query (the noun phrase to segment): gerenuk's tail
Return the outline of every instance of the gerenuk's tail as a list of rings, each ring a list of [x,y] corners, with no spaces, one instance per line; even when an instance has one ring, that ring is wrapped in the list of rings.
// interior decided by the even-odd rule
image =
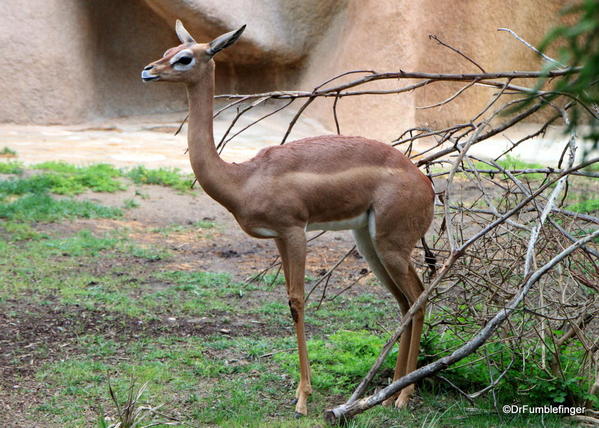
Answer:
[[[436,265],[437,259],[435,255],[430,249],[427,244],[424,237],[422,237],[421,240],[425,254],[425,259],[424,259],[429,268],[430,274],[429,273],[429,278],[434,276],[436,272]]]

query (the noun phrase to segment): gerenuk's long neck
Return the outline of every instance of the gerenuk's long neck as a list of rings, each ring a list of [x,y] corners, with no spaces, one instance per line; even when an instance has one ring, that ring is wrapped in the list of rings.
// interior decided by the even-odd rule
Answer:
[[[189,112],[188,143],[191,166],[199,183],[207,194],[231,211],[238,205],[238,198],[236,194],[239,190],[239,169],[236,165],[228,163],[221,159],[215,147],[213,132],[213,107],[214,85],[214,65],[208,78],[193,85],[187,85]]]

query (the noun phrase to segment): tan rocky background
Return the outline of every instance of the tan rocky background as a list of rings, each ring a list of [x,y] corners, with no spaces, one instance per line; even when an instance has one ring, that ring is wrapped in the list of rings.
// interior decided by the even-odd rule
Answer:
[[[528,70],[538,68],[540,64],[533,54],[505,33],[496,31],[500,27],[509,27],[532,43],[538,43],[549,28],[558,22],[558,12],[565,2],[558,0],[430,0],[408,1],[386,0],[268,0],[101,0],[5,0],[0,3],[0,95],[0,122],[27,124],[77,123],[102,118],[179,111],[187,107],[183,88],[170,85],[145,85],[138,79],[141,68],[177,43],[173,28],[175,18],[181,18],[197,40],[206,41],[245,23],[248,27],[239,43],[218,57],[217,88],[219,92],[251,92],[288,89],[307,90],[335,75],[349,70],[366,69],[379,71],[476,72],[476,67],[429,39],[429,34],[434,34],[473,57],[488,71]],[[439,84],[410,94],[344,99],[338,104],[343,133],[363,135],[388,140],[409,126],[454,123],[468,119],[487,102],[490,91],[483,88],[474,88],[456,102],[435,110],[417,110],[416,106],[434,104],[456,91],[456,84]],[[306,112],[332,128],[331,100],[318,100]],[[378,88],[389,88],[390,82],[371,84]]]

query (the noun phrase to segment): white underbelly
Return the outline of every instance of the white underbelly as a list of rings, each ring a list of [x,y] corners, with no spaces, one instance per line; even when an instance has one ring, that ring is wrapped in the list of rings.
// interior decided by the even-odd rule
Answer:
[[[323,230],[332,230],[336,231],[340,230],[359,229],[366,227],[368,224],[368,213],[364,211],[364,213],[352,218],[336,221],[325,222],[317,223],[309,223],[306,227],[306,231]]]

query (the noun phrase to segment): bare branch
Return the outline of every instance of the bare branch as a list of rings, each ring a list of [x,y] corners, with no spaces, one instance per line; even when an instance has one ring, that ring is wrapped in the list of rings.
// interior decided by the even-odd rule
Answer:
[[[471,339],[451,354],[441,358],[402,377],[377,393],[358,401],[349,401],[345,404],[336,407],[325,412],[325,418],[328,423],[336,425],[382,402],[405,387],[424,378],[434,374],[469,355],[478,349],[514,311],[528,293],[533,285],[548,271],[582,245],[599,236],[599,230],[596,231],[579,240],[561,252],[527,278],[520,288],[518,294],[501,310]]]
[[[547,61],[553,64],[557,65],[561,67],[567,67],[567,66],[552,58],[543,53],[529,43],[525,40],[520,37],[520,36],[510,29],[506,28],[498,28],[498,31],[508,32],[515,38],[538,55]]]
[[[447,44],[442,41],[435,35],[429,35],[429,39],[432,39],[436,41],[443,46],[444,46],[455,52],[473,64],[479,69],[480,69],[482,73],[486,73],[486,71],[476,62],[471,58],[467,56],[459,50]]]

